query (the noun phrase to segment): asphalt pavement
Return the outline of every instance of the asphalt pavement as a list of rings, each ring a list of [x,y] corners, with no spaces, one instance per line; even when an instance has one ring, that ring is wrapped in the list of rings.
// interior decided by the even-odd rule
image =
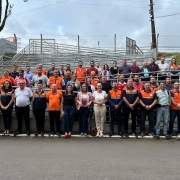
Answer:
[[[122,180],[167,180],[180,180],[180,170],[179,166],[180,160],[180,141],[173,139],[169,140],[163,139],[158,140],[154,139],[131,139],[109,138],[73,138],[67,139],[54,137],[46,138],[36,137],[38,138],[26,137],[0,137],[0,179],[11,180]]]

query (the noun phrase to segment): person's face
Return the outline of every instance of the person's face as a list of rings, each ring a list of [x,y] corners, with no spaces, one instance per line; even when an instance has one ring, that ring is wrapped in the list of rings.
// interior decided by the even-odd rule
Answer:
[[[15,66],[14,65],[12,69],[15,73],[17,71],[17,67]]]
[[[83,91],[86,91],[86,85],[84,83],[81,88],[82,88]]]
[[[96,67],[99,67],[99,62],[96,62]]]
[[[40,65],[42,64],[38,65],[38,69],[42,69],[42,65]]]
[[[54,72],[53,73],[56,78],[58,75],[58,71],[54,70]]]
[[[175,64],[176,62],[176,60],[174,59],[172,59],[172,64]]]
[[[90,66],[93,67],[94,67],[94,62],[90,62]]]
[[[134,80],[135,82],[139,82],[139,76],[134,76]]]
[[[71,76],[70,71],[67,71],[66,74],[67,77],[70,77]]]
[[[54,93],[57,89],[57,86],[56,85],[52,85],[52,90]]]
[[[103,76],[102,78],[102,82],[105,82],[106,81],[106,77]]]
[[[171,84],[171,80],[172,82],[171,78],[167,78],[166,81],[167,84]]]
[[[78,65],[80,67],[82,67],[82,62],[79,62]]]
[[[124,82],[124,76],[120,76],[120,78],[119,76],[120,82]]]
[[[147,63],[145,61],[143,64],[144,67],[147,67]]]
[[[73,75],[72,78],[72,80],[76,81],[76,75]]]
[[[97,88],[98,90],[102,90],[102,85],[101,84],[97,84]]]
[[[30,67],[26,67],[26,71],[29,72],[30,71]]]
[[[42,75],[42,69],[38,69],[38,75]]]
[[[133,80],[132,82],[132,80],[128,80],[128,86],[132,87]]]
[[[41,91],[43,86],[41,85],[43,84],[38,84],[37,86],[38,90],[40,90]]]
[[[19,71],[19,75],[20,77],[24,77],[24,73],[21,71]]]
[[[164,83],[160,83],[160,88],[161,90],[165,90],[165,84]]]
[[[174,83],[174,87],[175,89],[179,89],[179,83]]]
[[[156,83],[155,78],[151,78],[150,82],[152,83]]]
[[[64,66],[61,65],[60,68],[62,71],[64,68]]]
[[[9,88],[9,84],[10,85],[8,81],[4,81],[6,82],[4,84],[5,88]]]
[[[86,84],[90,84],[91,83],[90,78],[87,78],[86,82],[88,83]]]
[[[117,67],[117,62],[113,62],[113,66],[116,67]]]
[[[66,65],[66,69],[70,69],[70,65]]]
[[[165,59],[166,58],[161,58],[161,63],[164,63]]]
[[[153,59],[151,59],[151,63],[154,64],[155,64],[155,60]]]
[[[3,73],[5,77],[9,76],[9,75],[8,71],[4,71],[4,73]]]
[[[113,82],[112,86],[116,91],[117,87],[117,83],[115,82]]]
[[[68,92],[71,92],[72,91],[72,87],[70,86],[68,86],[67,89]]]
[[[126,64],[126,61],[124,59],[122,62],[123,66],[127,65]]]
[[[24,89],[25,85],[23,81],[22,81],[19,83],[20,89]]]
[[[95,77],[95,72],[91,72],[91,77]]]
[[[145,90],[148,91],[150,90],[150,84],[146,83],[144,86]]]
[[[132,62],[133,66],[136,66],[136,60],[133,60]]]
[[[108,66],[106,64],[104,67],[105,70],[108,70]]]
[[[55,69],[55,64],[51,64],[52,69]]]

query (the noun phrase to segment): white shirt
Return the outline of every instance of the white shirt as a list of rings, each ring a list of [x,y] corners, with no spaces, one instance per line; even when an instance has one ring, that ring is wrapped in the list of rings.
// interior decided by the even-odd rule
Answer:
[[[16,106],[20,107],[24,107],[30,104],[30,97],[34,96],[33,95],[33,94],[31,90],[28,88],[26,87],[22,90],[19,88],[18,87],[15,91],[16,105]]]
[[[161,72],[161,74],[165,74],[169,67],[170,66],[166,63],[163,64],[162,63],[158,64],[159,68],[159,69]]]
[[[100,93],[99,94],[96,90],[93,94],[93,96],[95,100],[95,101],[100,102],[102,102],[107,96],[106,92],[104,91],[103,91]],[[94,106],[99,106],[96,104],[94,104]],[[106,103],[102,104],[102,105],[106,105],[104,104]]]

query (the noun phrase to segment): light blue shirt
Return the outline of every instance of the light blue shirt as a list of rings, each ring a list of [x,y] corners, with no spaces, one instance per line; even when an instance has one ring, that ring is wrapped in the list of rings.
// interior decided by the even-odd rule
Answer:
[[[158,98],[158,100],[157,104],[164,106],[168,105],[169,107],[171,103],[169,102],[171,102],[170,98],[171,100],[170,93],[169,94],[167,90],[162,91],[161,89],[157,91],[156,90],[156,94]]]
[[[25,72],[24,74],[24,78],[25,76],[28,80],[29,78],[30,84],[34,75],[32,72]]]

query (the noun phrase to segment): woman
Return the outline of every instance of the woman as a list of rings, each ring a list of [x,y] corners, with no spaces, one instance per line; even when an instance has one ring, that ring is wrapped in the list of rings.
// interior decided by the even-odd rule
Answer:
[[[106,64],[105,64],[102,71],[100,72],[100,76],[106,76],[106,80],[109,81],[111,77],[111,72],[109,70],[109,66]]]
[[[95,118],[96,123],[97,133],[96,137],[103,137],[103,132],[104,122],[106,115],[106,107],[105,103],[107,102],[107,95],[105,91],[102,91],[102,85],[103,84],[99,83],[97,85],[97,91],[94,92],[93,95],[94,110]]]
[[[66,86],[70,85],[71,86],[72,86],[73,91],[80,91],[80,83],[77,79],[75,74],[73,74],[71,80],[67,82],[67,85]]]
[[[151,72],[150,74],[151,70],[148,68],[147,63],[148,62],[143,62],[143,66],[140,71],[141,75],[140,73],[141,77],[141,81],[150,81]]]
[[[179,73],[180,67],[177,63],[175,58],[174,57],[171,61],[171,65],[169,67],[170,72],[171,76],[171,78],[175,80],[176,78],[176,80],[179,79]]]
[[[12,120],[12,114],[14,98],[14,92],[12,88],[12,86],[10,82],[11,81],[6,80],[3,85],[2,89],[0,91],[0,106],[2,114],[4,126],[4,135],[9,135],[10,131],[11,124]]]
[[[95,89],[95,88],[91,83],[91,78],[87,78],[86,81],[87,88],[88,92],[94,93]]]
[[[113,67],[110,68],[110,71],[114,78],[116,78],[116,76],[118,73],[118,69],[117,62],[115,60],[113,63]]]
[[[83,83],[81,87],[81,91],[77,94],[77,102],[78,106],[77,109],[79,110],[80,120],[80,134],[83,135],[87,136],[88,132],[88,126],[89,110],[89,106],[91,105],[92,101],[92,95],[89,91],[88,93],[87,87],[85,83]]]
[[[61,113],[63,117],[64,115],[64,125],[65,137],[71,137],[72,130],[73,126],[73,117],[74,109],[76,105],[76,98],[71,85],[67,85],[65,93],[63,95],[63,111]]]

